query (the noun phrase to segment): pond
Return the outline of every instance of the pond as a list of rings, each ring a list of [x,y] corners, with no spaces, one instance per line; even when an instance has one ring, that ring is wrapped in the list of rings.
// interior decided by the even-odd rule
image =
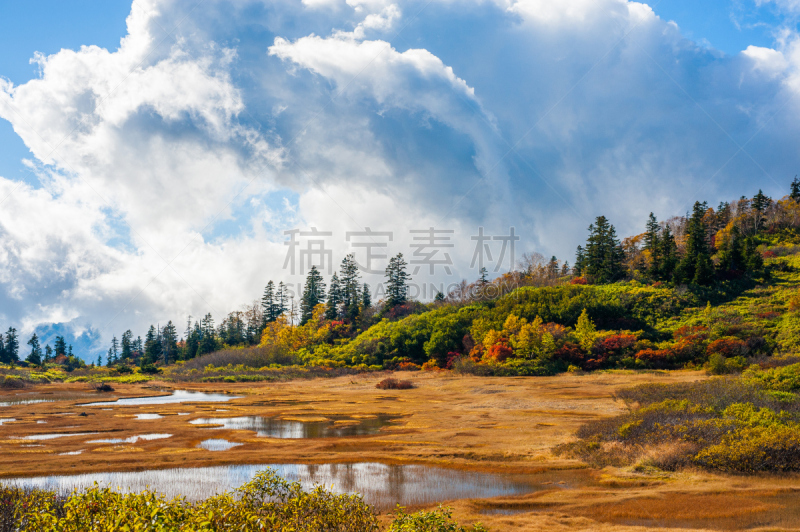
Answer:
[[[47,440],[65,437],[92,435],[99,434],[96,432],[83,432],[81,433],[54,433],[46,434],[30,435],[17,437],[13,437],[10,439],[31,440]]]
[[[333,487],[337,493],[361,493],[367,502],[382,510],[393,509],[397,503],[405,506],[426,505],[463,498],[484,498],[517,495],[532,492],[542,488],[531,475],[502,474],[460,470],[420,465],[389,465],[377,463],[311,465],[291,464],[239,465],[113,473],[108,473],[9,479],[0,479],[0,484],[53,490],[67,494],[73,489],[91,487],[93,482],[130,492],[138,492],[147,488],[165,494],[168,498],[183,496],[190,500],[199,500],[237,487],[252,479],[255,473],[270,467],[289,480],[298,481],[307,489],[320,484]]]
[[[201,442],[197,447],[212,451],[225,451],[230,449],[234,447],[243,445],[244,444],[231,442],[227,440],[223,439],[209,439]]]
[[[103,439],[87,441],[86,443],[90,443],[94,444],[101,443],[110,444],[131,443],[135,443],[140,440],[148,441],[168,438],[172,436],[172,434],[146,434],[142,435],[138,435],[125,438],[119,438]]]
[[[258,436],[283,439],[329,438],[373,435],[378,433],[380,429],[392,423],[390,416],[381,415],[363,419],[353,419],[342,416],[337,416],[323,421],[317,420],[303,421],[299,419],[286,419],[258,416],[248,416],[228,418],[202,418],[193,420],[189,423],[203,425],[207,424],[223,426],[209,428],[254,431]]]
[[[169,404],[173,404],[187,402],[225,402],[244,397],[235,395],[220,393],[213,393],[195,392],[178,390],[169,395],[144,397],[135,397],[119,399],[114,401],[109,401],[85,403],[78,406],[110,406],[146,405]]]
[[[153,413],[142,413],[136,415],[136,419],[139,420],[150,420],[161,419],[162,417],[161,415]]]

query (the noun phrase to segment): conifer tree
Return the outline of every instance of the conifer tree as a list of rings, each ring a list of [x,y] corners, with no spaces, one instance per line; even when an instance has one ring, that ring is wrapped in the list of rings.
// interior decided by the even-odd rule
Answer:
[[[798,203],[800,203],[800,179],[799,181],[796,175],[790,186],[790,193],[789,198]]]
[[[411,279],[406,270],[407,264],[404,260],[402,252],[391,259],[385,271],[386,281],[386,305],[390,308],[407,303],[408,293],[408,283]]]
[[[133,338],[132,331],[129,329],[123,333],[121,341],[121,345],[120,358],[125,361],[129,361],[132,357],[134,348],[133,343]]]
[[[325,317],[330,320],[336,320],[339,315],[339,308],[341,301],[341,289],[339,279],[337,273],[334,273],[332,277],[328,292]]]
[[[6,364],[10,362],[7,358],[7,354],[6,354],[4,338],[1,332],[0,335],[0,363],[5,364]]]
[[[274,313],[275,311],[275,320],[277,318],[288,310],[289,299],[287,286],[281,281],[278,285],[275,296],[275,301],[276,303]]]
[[[6,333],[5,351],[7,362],[13,365],[19,362],[19,342],[16,328],[10,327]]]
[[[314,308],[319,304],[325,302],[325,292],[326,286],[322,275],[313,264],[307,276],[300,304],[300,324],[304,326],[313,316]]]
[[[623,262],[624,254],[616,235],[615,229],[604,216],[599,216],[594,224],[589,226],[590,234],[585,248],[581,269],[584,274],[591,276],[597,283],[606,283],[615,281],[623,276]]]
[[[757,244],[754,238],[750,237],[750,238],[745,239],[743,254],[743,258],[747,271],[754,272],[758,272],[762,270],[764,265],[762,256],[757,249]]]
[[[762,190],[759,189],[758,193],[753,198],[751,202],[751,207],[753,212],[754,224],[754,229],[756,233],[761,230],[761,229],[766,222],[766,213],[772,202],[772,199],[763,194]]]
[[[364,282],[361,295],[361,302],[362,312],[370,308],[371,306],[371,297],[370,288],[368,284]]]
[[[660,248],[661,266],[660,275],[658,280],[663,281],[668,281],[672,280],[676,268],[679,260],[677,245],[673,236],[669,225],[665,225],[660,238]]]
[[[177,332],[175,326],[170,319],[162,331],[162,351],[164,363],[165,365],[169,364],[177,359],[178,346],[177,345]]]
[[[734,225],[731,231],[730,236],[723,247],[720,251],[719,256],[720,260],[718,266],[720,271],[727,271],[744,270],[746,267],[742,250],[742,241],[741,234],[738,227]]]
[[[676,283],[692,283],[704,285],[710,283],[712,279],[713,265],[710,258],[709,247],[706,241],[706,229],[704,221],[707,206],[705,202],[695,202],[692,214],[689,220],[687,234],[688,232],[685,254],[676,269],[675,276]]]
[[[582,349],[587,352],[591,352],[593,346],[597,336],[596,328],[594,323],[589,316],[586,308],[584,308],[578,319],[575,330],[575,334]]]
[[[550,279],[556,279],[559,275],[559,262],[556,256],[552,256],[550,260],[547,265],[547,274]]]
[[[145,337],[144,346],[144,355],[140,360],[140,366],[144,366],[148,364],[154,364],[158,359],[161,353],[161,341],[160,334],[154,325],[151,325]]]
[[[26,361],[33,365],[40,366],[42,362],[42,352],[40,344],[39,339],[35,331],[32,336],[27,343],[27,344],[31,346],[31,353],[27,356]]]
[[[53,357],[53,350],[52,348],[49,344],[45,346],[43,363],[44,362],[46,363],[51,361]]]
[[[661,230],[656,218],[651,211],[646,227],[645,240],[644,249],[650,253],[650,263],[648,269],[648,275],[653,279],[659,280],[661,278],[663,267],[662,253]]]
[[[108,359],[110,364],[116,364],[119,360],[119,344],[115,335],[112,339],[111,346],[108,353]]]
[[[346,316],[352,320],[358,316],[361,287],[359,270],[354,254],[348,254],[343,258],[340,268],[340,277],[339,275],[341,302]]]
[[[62,355],[66,356],[67,348],[66,342],[63,336],[60,335],[55,337],[54,344],[55,357]]]
[[[214,352],[217,348],[217,338],[212,315],[208,312],[205,317],[202,319],[200,327],[201,331],[201,335],[198,352],[200,355]]]
[[[573,274],[577,276],[582,276],[585,265],[586,256],[583,247],[579,245],[576,251],[576,259],[575,264],[573,267]]]
[[[277,318],[279,314],[278,309],[278,304],[276,298],[274,282],[270,280],[267,284],[262,299],[262,308],[264,323],[274,322]]]

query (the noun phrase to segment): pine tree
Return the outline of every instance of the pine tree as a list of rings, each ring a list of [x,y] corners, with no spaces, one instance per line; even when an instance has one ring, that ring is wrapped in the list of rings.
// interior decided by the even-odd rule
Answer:
[[[585,256],[582,267],[583,273],[590,276],[598,283],[606,283],[615,281],[623,276],[623,262],[624,254],[617,238],[614,228],[604,216],[599,216],[594,224],[589,226],[590,234],[584,251]]]
[[[646,227],[645,240],[644,249],[650,253],[650,263],[648,269],[648,275],[653,279],[660,280],[663,268],[661,237],[661,230],[656,218],[651,211]]]
[[[390,308],[407,303],[408,293],[408,283],[411,279],[406,270],[407,264],[404,260],[402,252],[391,259],[385,271],[386,280],[386,294],[387,298],[386,305]]]
[[[198,352],[200,355],[214,352],[217,348],[217,338],[212,315],[208,312],[201,322],[201,337]]]
[[[672,279],[678,263],[678,252],[677,245],[668,224],[663,229],[660,240],[661,272],[660,270],[659,280],[664,281],[668,281]]]
[[[275,298],[276,302],[275,309],[275,319],[284,313],[289,309],[288,307],[289,299],[288,294],[288,290],[286,286],[283,282],[279,282]]]
[[[325,290],[326,288],[323,277],[316,267],[312,265],[306,280],[303,293],[300,304],[300,324],[304,326],[313,316],[314,308],[319,304],[325,302]]]
[[[6,333],[6,337],[5,348],[6,358],[11,365],[13,365],[19,362],[19,342],[16,328],[10,327]]]
[[[67,349],[66,342],[63,336],[59,336],[61,335],[55,337],[54,344],[55,357],[62,355],[66,356]]]
[[[331,279],[331,282],[328,291],[326,309],[325,318],[331,320],[336,320],[339,315],[339,308],[341,301],[341,290],[339,280],[337,273],[334,273]]]
[[[675,276],[676,283],[694,282],[696,284],[709,284],[713,278],[709,272],[713,270],[713,264],[710,268],[711,263],[708,243],[706,241],[706,227],[703,220],[707,209],[707,203],[695,202],[688,226],[688,235],[685,254],[676,269]]]
[[[746,266],[744,260],[742,250],[742,241],[741,234],[737,226],[733,226],[730,236],[721,250],[719,254],[720,258],[718,267],[720,271],[727,271],[744,270]]]
[[[751,237],[746,239],[743,252],[743,258],[747,272],[758,272],[762,270],[764,265],[762,256],[757,249],[757,244],[754,238]]]
[[[120,358],[124,361],[128,361],[132,358],[134,349],[133,342],[133,338],[132,331],[129,329],[124,332],[122,336],[121,343],[121,347]]]
[[[570,271],[570,269],[568,261],[565,261],[563,265],[562,266],[560,274],[562,277],[565,276],[569,275]]]
[[[46,363],[51,361],[53,357],[53,350],[51,346],[46,344],[45,348],[44,357],[43,363],[44,362]]]
[[[163,357],[165,366],[169,364],[177,359],[178,346],[177,345],[177,332],[175,326],[170,319],[162,331]]]
[[[111,348],[109,348],[106,359],[107,361],[107,367],[113,367],[116,363],[116,361]]]
[[[344,311],[347,317],[353,320],[358,316],[361,286],[359,269],[354,254],[348,254],[342,261],[340,268],[340,278],[339,276],[341,298]]]
[[[155,326],[151,325],[146,334],[144,344],[144,355],[140,361],[140,366],[144,366],[150,364],[154,364],[158,359],[161,353],[160,336]],[[109,352],[109,357],[110,359],[111,352]]]
[[[547,265],[547,274],[550,279],[556,279],[559,275],[559,262],[556,256],[552,256],[550,260]]]
[[[759,189],[758,193],[752,198],[751,205],[753,211],[755,232],[758,232],[766,222],[766,213],[772,202],[772,199],[763,194],[762,190]]]
[[[371,297],[370,288],[368,284],[364,282],[361,297],[361,302],[362,312],[370,308],[371,306]]]
[[[583,247],[579,245],[576,251],[576,259],[575,264],[573,267],[573,274],[577,276],[582,276],[585,265],[586,257]]]
[[[102,355],[99,354],[96,362],[96,366],[98,367],[102,367]]]
[[[110,365],[115,365],[119,360],[119,344],[117,339],[115,335],[112,339],[112,343],[108,353],[108,359]]]
[[[790,193],[789,198],[798,203],[800,203],[800,182],[796,175],[790,186]]]
[[[42,352],[40,344],[39,339],[35,331],[32,336],[27,343],[27,344],[31,346],[31,352],[26,359],[27,362],[31,364],[36,366],[40,366],[42,362]]]
[[[7,359],[4,338],[1,332],[0,335],[0,363],[5,364],[9,363],[11,361]]]
[[[264,324],[274,322],[277,318],[279,314],[278,310],[278,304],[276,300],[275,289],[274,283],[270,280],[267,284],[262,299],[262,309],[264,320]]]

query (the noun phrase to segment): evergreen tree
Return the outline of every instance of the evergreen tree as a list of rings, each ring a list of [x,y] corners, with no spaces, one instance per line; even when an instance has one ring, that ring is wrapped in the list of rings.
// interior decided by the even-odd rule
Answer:
[[[758,272],[762,270],[764,265],[763,258],[757,248],[757,243],[754,238],[750,237],[750,238],[745,239],[743,254],[743,262],[744,260],[746,270],[750,272]]]
[[[760,231],[763,226],[766,222],[766,213],[772,202],[772,199],[763,194],[762,190],[759,189],[758,193],[753,198],[751,202],[751,207],[753,212],[755,233],[756,232]]]
[[[97,367],[101,367],[102,365],[102,355],[99,354],[97,359],[96,364]]]
[[[153,364],[158,361],[162,354],[162,340],[160,332],[155,326],[151,325],[146,335],[144,343],[144,354],[140,361],[140,366],[144,366],[148,364]]]
[[[590,234],[585,247],[582,269],[583,273],[590,276],[598,283],[606,283],[615,281],[621,278],[624,272],[623,265],[624,254],[616,235],[615,229],[604,216],[599,216],[594,224],[589,226]]]
[[[656,218],[651,211],[646,227],[645,240],[644,249],[650,253],[650,263],[648,269],[648,275],[653,279],[660,280],[663,268],[661,235],[661,230]]]
[[[341,289],[339,279],[337,273],[334,273],[331,279],[331,282],[328,291],[325,318],[331,320],[336,320],[339,315],[339,308],[341,301]]]
[[[744,270],[746,266],[743,256],[742,249],[742,241],[741,234],[737,226],[733,226],[730,236],[724,246],[720,251],[719,256],[720,260],[718,266],[720,271],[727,271]]]
[[[697,284],[706,284],[711,283],[713,267],[710,258],[709,246],[706,240],[707,231],[704,221],[707,206],[705,202],[695,202],[692,214],[689,220],[687,234],[688,232],[685,254],[675,271],[675,283],[682,283],[693,282]]]
[[[348,318],[354,319],[358,316],[361,287],[359,270],[354,254],[348,254],[342,261],[340,268],[340,275],[339,279],[342,304],[345,313]]]
[[[51,346],[46,344],[44,352],[44,358],[43,362],[47,363],[51,361],[53,357],[53,350]]]
[[[261,301],[264,324],[274,322],[280,314],[278,311],[278,303],[276,299],[275,288],[274,282],[270,280],[267,284]]]
[[[576,251],[576,259],[575,264],[573,267],[573,274],[577,276],[582,276],[585,265],[586,257],[583,247],[579,245]]]
[[[107,361],[107,367],[112,367],[115,365],[116,361],[111,348],[109,348],[106,359]]]
[[[120,358],[124,361],[129,361],[133,356],[134,346],[134,342],[132,332],[130,329],[124,332],[122,336],[121,343],[121,347]]]
[[[67,347],[66,342],[63,336],[60,335],[55,337],[54,344],[55,357],[62,355],[66,356],[67,352]]]
[[[790,186],[790,198],[797,203],[800,203],[800,182],[796,175]]]
[[[565,276],[569,275],[570,271],[570,269],[568,261],[565,261],[561,268],[561,270],[560,274],[562,277]]]
[[[552,256],[550,260],[547,265],[547,274],[550,279],[556,279],[559,275],[559,262],[556,256]]]
[[[112,339],[112,343],[108,353],[108,360],[109,366],[117,364],[119,360],[119,344],[115,335]]]
[[[411,279],[406,270],[407,264],[404,260],[402,252],[391,259],[385,271],[386,281],[386,295],[387,299],[386,304],[390,308],[407,303],[408,293],[408,283]]]
[[[19,362],[19,342],[16,328],[10,327],[6,333],[5,351],[7,362],[13,365]]]
[[[214,352],[217,348],[217,343],[216,332],[214,328],[214,322],[211,314],[208,312],[201,322],[201,337],[198,352],[200,355]]]
[[[31,346],[31,352],[26,359],[27,362],[33,365],[40,366],[42,362],[42,351],[40,345],[39,339],[36,333],[34,333],[27,343],[27,344]]]
[[[314,309],[317,305],[325,302],[325,290],[326,288],[323,277],[316,267],[312,265],[306,280],[303,293],[300,304],[300,324],[304,325],[312,318]]]
[[[0,334],[0,363],[5,364],[9,363],[11,361],[7,359],[7,354],[6,354],[4,338],[1,332]]]
[[[362,312],[367,309],[371,308],[371,297],[370,288],[368,284],[364,282],[361,297],[361,302]]]
[[[435,298],[434,296],[434,301],[437,302],[444,302],[445,300],[445,296],[442,291],[437,291]]]
[[[661,268],[659,280],[664,281],[668,281],[672,279],[676,268],[679,261],[677,245],[668,224],[663,229],[660,239],[660,246]]]
[[[279,282],[278,288],[276,294],[275,319],[284,313],[289,309],[288,304],[289,303],[288,290],[286,286],[283,282]]]
[[[191,316],[187,323],[186,344],[184,357],[187,361],[197,356],[199,350],[200,340],[202,336],[202,332],[199,324],[196,320],[192,328],[191,325]]]
[[[177,342],[177,331],[171,319],[163,329],[162,332],[163,356],[164,364],[167,365],[177,360],[178,349]]]

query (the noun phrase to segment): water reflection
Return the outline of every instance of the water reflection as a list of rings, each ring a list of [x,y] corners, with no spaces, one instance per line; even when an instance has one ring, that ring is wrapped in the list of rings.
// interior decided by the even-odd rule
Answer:
[[[183,495],[191,500],[202,499],[238,487],[252,478],[256,472],[271,467],[287,479],[300,482],[307,490],[319,483],[333,488],[336,492],[361,493],[366,501],[382,509],[391,509],[397,504],[413,506],[466,498],[483,498],[523,494],[537,490],[538,486],[530,476],[466,471],[419,465],[389,465],[376,463],[314,465],[288,464],[239,465],[116,473],[98,473],[78,475],[9,479],[0,479],[0,484],[49,489],[68,494],[73,488],[83,489],[95,483],[131,492],[141,491],[147,488],[163,493],[169,498]]]
[[[140,397],[126,398],[110,401],[86,403],[78,406],[105,406],[112,405],[116,406],[141,405],[170,404],[188,402],[226,402],[235,399],[245,397],[235,395],[216,393],[193,392],[182,390],[177,390],[170,395],[150,397]]]
[[[100,443],[112,444],[129,443],[135,443],[140,440],[150,441],[151,440],[163,439],[171,437],[171,434],[145,434],[143,435],[138,435],[123,439],[121,438],[103,439],[87,441],[86,443],[93,443],[91,444]]]
[[[162,417],[161,415],[153,413],[143,413],[141,414],[137,414],[136,417],[137,420],[150,420],[161,419]]]
[[[300,421],[258,416],[248,416],[229,418],[202,418],[191,421],[192,424],[210,424],[223,425],[220,427],[210,427],[218,429],[247,430],[256,432],[258,436],[285,439],[329,438],[374,435],[383,427],[392,423],[389,416],[382,415],[372,418],[352,420],[340,416],[324,421]]]
[[[200,448],[206,449],[210,451],[225,451],[237,446],[243,445],[244,444],[231,442],[227,440],[223,439],[209,439],[201,442],[198,446]]]
[[[84,432],[80,433],[56,433],[46,434],[30,435],[18,437],[13,437],[10,439],[33,440],[47,440],[64,437],[66,437],[92,435],[99,434],[96,432]]]

